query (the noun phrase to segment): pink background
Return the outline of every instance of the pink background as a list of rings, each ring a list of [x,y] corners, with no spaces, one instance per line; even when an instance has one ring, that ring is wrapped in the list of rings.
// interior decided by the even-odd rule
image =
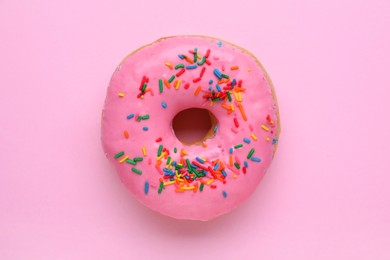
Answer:
[[[386,0],[358,1],[354,0],[314,1],[219,1],[201,0],[191,3],[183,0],[147,1],[68,1],[0,0],[0,165],[0,259],[390,259],[390,122],[390,2]],[[245,47],[259,57],[273,79],[279,99],[282,123],[282,132],[279,149],[271,168],[253,196],[234,212],[207,223],[174,220],[155,213],[137,203],[122,184],[103,154],[100,141],[100,114],[110,77],[116,66],[127,53],[162,36],[180,34],[198,34],[215,36]]]

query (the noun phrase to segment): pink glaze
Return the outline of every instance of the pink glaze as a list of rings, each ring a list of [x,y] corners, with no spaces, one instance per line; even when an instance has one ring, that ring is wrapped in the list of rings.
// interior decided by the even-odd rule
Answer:
[[[193,36],[180,36],[162,39],[139,50],[126,58],[115,71],[110,82],[103,111],[102,126],[102,140],[105,153],[116,169],[122,181],[141,203],[165,215],[180,219],[209,220],[232,210],[244,201],[255,189],[272,161],[278,129],[277,105],[274,99],[271,85],[265,73],[252,55],[237,47],[217,39]],[[160,143],[169,151],[169,155],[175,162],[180,162],[182,148],[189,153],[181,158],[194,161],[196,157],[207,158],[207,163],[218,160],[224,163],[227,176],[221,180],[215,179],[211,185],[204,184],[203,192],[199,190],[200,184],[199,178],[186,187],[197,186],[196,190],[176,191],[183,182],[167,185],[158,193],[162,169],[166,164],[166,159],[161,159],[162,163],[159,170],[155,167]],[[214,137],[206,140],[204,145],[185,145],[176,138],[171,125],[173,117],[183,109],[194,108],[206,108],[214,114],[218,121],[218,128]],[[235,95],[231,95],[233,101],[215,101],[213,105],[203,97],[208,89],[211,78],[214,91],[218,79],[214,73],[214,68],[229,76],[230,80],[242,81],[242,102],[237,102]],[[192,60],[195,56],[188,51],[198,49],[198,53],[202,58],[209,49],[210,54],[207,60],[211,65],[205,63],[195,69],[188,69],[173,81],[169,90],[164,84],[162,93],[159,92],[159,79],[168,79],[180,70],[171,69],[164,63],[191,65],[184,59],[179,59],[178,54],[184,54]],[[146,89],[152,90],[145,93],[143,98],[137,97],[143,76],[147,76],[149,80]],[[242,148],[234,149],[232,156],[234,162],[240,162],[240,170],[229,165],[229,149],[239,144],[243,144]],[[120,162],[127,154],[131,160],[135,157],[143,157],[143,161],[133,165],[126,162]],[[128,114],[143,115],[150,115],[149,119],[138,122],[135,118],[127,119]],[[261,163],[246,159],[252,148],[256,149],[252,157],[261,158]],[[221,103],[234,104],[235,110],[229,114],[227,109],[222,107]],[[237,104],[242,104],[247,117],[245,122]],[[203,67],[207,69],[199,82],[193,82],[200,74]],[[174,81],[181,78],[181,85],[175,90]],[[203,90],[197,96],[193,95],[199,85]],[[125,154],[117,159],[113,157],[122,150]],[[208,173],[202,180],[209,181],[213,177]],[[141,171],[141,175],[131,171],[133,167]],[[145,193],[145,182],[149,183],[149,191]],[[234,117],[239,122],[238,129],[234,123]],[[127,140],[124,135],[124,130],[130,134]],[[249,144],[244,142],[243,138],[251,139]],[[142,147],[146,147],[146,156],[143,155]],[[238,66],[238,70],[231,70],[231,66]],[[187,82],[191,85],[187,89],[183,88]],[[257,137],[257,141],[250,137],[252,133]],[[166,102],[167,108],[162,108],[162,102]],[[249,166],[243,170],[245,160]],[[155,142],[161,136],[162,142]],[[148,126],[148,132],[142,129]],[[262,129],[263,124],[268,131]],[[178,150],[175,155],[174,146]],[[117,95],[123,93],[123,98]],[[221,87],[227,86],[225,82]]]

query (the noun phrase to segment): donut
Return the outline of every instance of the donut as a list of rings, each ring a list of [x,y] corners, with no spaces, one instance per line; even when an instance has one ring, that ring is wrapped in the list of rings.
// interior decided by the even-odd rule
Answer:
[[[201,36],[175,36],[162,38],[131,53],[116,68],[109,83],[102,113],[101,135],[103,148],[107,158],[113,164],[120,179],[137,200],[151,209],[164,215],[179,219],[207,221],[229,212],[238,206],[252,194],[269,167],[277,147],[280,130],[278,106],[272,82],[260,62],[249,51],[230,43],[216,38]]]

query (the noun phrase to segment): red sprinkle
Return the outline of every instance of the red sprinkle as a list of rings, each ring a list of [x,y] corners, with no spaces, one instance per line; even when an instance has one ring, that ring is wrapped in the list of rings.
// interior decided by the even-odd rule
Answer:
[[[209,48],[206,52],[205,57],[208,58],[210,54],[210,50]]]
[[[155,142],[161,142],[162,140],[162,138],[160,137],[156,139]]]
[[[190,85],[191,84],[187,83],[184,85],[184,89],[188,89]]]
[[[185,71],[185,69],[183,68],[178,72],[176,74],[177,78],[178,77],[182,75]]]
[[[208,65],[211,65],[211,62],[210,61],[206,59],[205,63]]]
[[[214,189],[218,187],[215,185],[210,185],[210,188]]]
[[[200,72],[200,77],[203,77],[204,73],[205,73],[206,67],[202,67],[201,74]]]
[[[239,126],[239,124],[237,118],[236,117],[232,120],[234,120],[234,123],[237,129]]]
[[[194,84],[195,83],[200,81],[202,79],[199,77],[194,79],[193,80]]]

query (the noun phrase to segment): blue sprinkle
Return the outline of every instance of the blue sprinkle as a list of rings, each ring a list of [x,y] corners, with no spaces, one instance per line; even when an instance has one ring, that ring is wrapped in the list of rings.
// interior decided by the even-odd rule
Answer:
[[[212,86],[210,86],[208,90],[211,91],[212,90]]]
[[[226,191],[222,191],[222,194],[225,199],[227,196],[227,195]]]
[[[197,65],[190,65],[186,66],[186,69],[196,69],[197,67]]]
[[[162,102],[161,104],[163,108],[167,108],[167,106],[166,102]]]
[[[233,88],[236,84],[236,79],[233,79],[231,86],[232,85]]]
[[[218,162],[214,167],[213,170],[217,170],[219,166]]]
[[[247,169],[248,167],[248,162],[246,161],[244,161],[244,165]]]
[[[210,78],[209,84],[212,84],[213,82],[212,78],[211,80]]]
[[[217,79],[222,79],[222,74],[218,69],[214,69],[213,73],[214,71],[214,74],[219,78]]]
[[[136,115],[132,114],[129,114],[127,117],[127,119],[130,119],[134,117]]]
[[[274,144],[278,142],[278,139],[274,138],[272,142]]]
[[[146,180],[144,188],[144,193],[147,194],[148,194],[149,190],[149,184]]]
[[[229,149],[229,153],[232,154],[234,150],[232,147]]]
[[[228,176],[227,175],[226,171],[224,170],[221,171],[224,177]]]
[[[171,165],[174,166],[176,166],[177,162],[176,164],[176,161],[173,161]]]
[[[144,132],[145,131],[148,131],[149,130],[147,126],[143,127]]]
[[[219,47],[222,47],[223,43],[220,41],[217,43]]]
[[[214,132],[216,132],[218,129],[218,123],[214,128]]]
[[[217,84],[216,83],[216,87],[219,92],[221,92],[221,89],[219,85]]]
[[[246,138],[243,139],[244,142],[249,144],[250,143],[250,139]]]
[[[204,164],[204,160],[200,159],[202,158],[196,157],[196,160],[201,163]]]
[[[261,162],[261,159],[257,157],[251,157],[251,160],[255,162]]]
[[[181,59],[184,59],[184,56],[180,54],[177,56]]]

